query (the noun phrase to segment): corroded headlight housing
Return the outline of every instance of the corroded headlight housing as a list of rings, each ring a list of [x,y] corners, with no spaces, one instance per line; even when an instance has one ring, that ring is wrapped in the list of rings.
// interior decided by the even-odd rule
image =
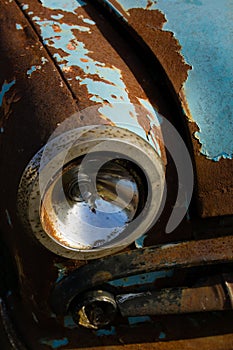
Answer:
[[[62,256],[77,259],[91,259],[101,257],[113,253],[122,249],[144,234],[153,223],[160,207],[164,186],[164,166],[159,156],[151,145],[133,132],[117,127],[103,125],[82,128],[69,131],[64,133],[52,140],[31,160],[22,177],[18,195],[19,213],[24,224],[31,233],[36,236],[39,241],[51,251]]]

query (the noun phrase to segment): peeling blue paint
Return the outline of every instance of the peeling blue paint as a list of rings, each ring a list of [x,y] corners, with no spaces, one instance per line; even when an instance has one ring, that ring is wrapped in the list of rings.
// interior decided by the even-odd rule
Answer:
[[[39,18],[41,17],[36,16],[32,17],[33,22],[34,21],[37,21],[41,19]]]
[[[49,346],[53,349],[57,349],[68,344],[69,342],[67,338],[58,339],[50,340],[46,338],[45,339],[41,339],[40,342],[41,344]]]
[[[141,323],[150,322],[152,321],[150,317],[148,316],[140,316],[136,317],[128,317],[128,321],[131,326],[136,325]]]
[[[135,243],[136,248],[141,249],[144,247],[144,240],[146,239],[147,235],[148,234],[145,234],[143,235],[136,240]]]
[[[22,30],[23,28],[21,24],[16,23],[16,29],[18,30]]]
[[[132,104],[128,95],[127,88],[123,80],[121,71],[115,66],[108,67],[102,62],[96,61],[89,56],[89,50],[83,42],[78,41],[73,30],[90,33],[91,29],[87,26],[72,25],[64,23],[60,24],[59,22],[52,20],[37,20],[36,22],[40,27],[43,40],[46,45],[50,46],[63,51],[64,56],[57,53],[53,55],[61,68],[65,72],[72,71],[73,67],[77,67],[82,70],[84,76],[75,76],[80,85],[85,85],[90,95],[90,100],[99,103],[103,103],[99,110],[100,114],[104,119],[109,120],[121,128],[122,120],[124,120],[124,125],[131,131],[136,133],[148,142],[148,137],[146,133],[138,123],[137,116],[134,105]],[[147,109],[150,116],[151,125],[159,126],[158,118],[156,112],[148,101],[142,99],[138,99],[139,103]],[[155,138],[152,140],[150,136],[149,142],[161,156],[160,148]],[[96,23],[92,21],[92,25]],[[124,119],[122,117],[124,114]]]
[[[174,273],[174,270],[167,270],[165,271],[160,271],[148,273],[137,275],[127,277],[111,281],[111,282],[108,283],[115,287],[128,287],[138,285],[143,285],[150,284],[154,283],[157,279],[169,277],[172,277]]]
[[[145,140],[150,143],[152,147],[153,147],[161,157],[161,151],[158,143],[155,138],[148,137],[145,131],[139,124],[137,118],[137,114],[134,105],[130,101],[128,95],[127,95],[126,99],[128,99],[127,104],[123,103],[114,103],[113,105],[109,104],[104,105],[98,109],[103,117],[112,122],[117,126],[126,128],[131,131],[135,133]],[[158,118],[156,117],[153,122],[151,121],[150,125],[158,125]],[[124,119],[121,117],[124,116]],[[106,90],[106,85],[105,88]]]
[[[87,3],[81,0],[40,0],[43,6],[49,8],[53,10],[58,10],[60,9],[64,11],[74,13],[76,16],[76,14],[75,10],[78,8],[83,6]]]
[[[22,10],[27,10],[29,7],[29,5],[27,4],[23,4],[22,6]]]
[[[193,121],[197,123],[200,130],[194,134],[201,144],[201,153],[213,161],[218,161],[222,158],[229,159],[233,159],[233,139],[232,135],[233,127],[233,70],[232,66],[233,56],[233,42],[232,37],[233,27],[232,23],[233,4],[231,0],[223,0],[222,2],[209,0],[204,1],[198,0],[160,0],[156,1],[138,0],[116,0],[125,11],[135,8],[154,10],[158,10],[164,13],[167,21],[163,28],[174,33],[182,48],[181,52],[185,59],[185,61],[193,67],[189,74],[188,78],[184,85],[184,90]],[[107,0],[102,0],[110,7],[114,10],[117,16],[119,11]]]
[[[100,329],[96,331],[95,332],[96,335],[99,336],[103,336],[116,335],[116,331],[115,327],[112,326],[110,329]]]
[[[161,339],[161,340],[166,338],[166,334],[164,332],[160,332],[159,337],[157,338]]]
[[[95,22],[93,20],[86,18],[81,19],[83,20],[83,22],[91,25],[95,25]]]
[[[62,14],[57,14],[55,15],[51,15],[51,18],[58,20],[63,18],[65,16]],[[39,19],[39,18],[38,17],[38,19]]]
[[[12,81],[8,83],[5,81],[2,86],[2,88],[0,94],[0,106],[2,106],[3,99],[5,95],[16,82],[16,80],[12,80]]]
[[[39,65],[37,66],[33,66],[27,71],[27,75],[30,77],[33,72],[39,69],[41,69],[41,66]]]
[[[197,123],[199,130],[195,135],[201,144],[201,153],[209,159],[217,161],[223,158],[233,159],[233,139],[232,135],[233,129],[233,68],[232,64],[233,60],[233,23],[232,19],[233,7],[233,2],[230,0],[217,1],[209,0],[202,1],[168,0],[157,0],[156,8],[162,11],[166,16],[167,22],[163,28],[173,32],[180,43],[182,47],[182,53],[185,59],[193,68],[189,73],[189,77],[184,86],[185,93],[193,120]]]
[[[58,276],[56,282],[57,283],[67,275],[67,267],[60,263],[55,263],[54,265],[58,270]]]

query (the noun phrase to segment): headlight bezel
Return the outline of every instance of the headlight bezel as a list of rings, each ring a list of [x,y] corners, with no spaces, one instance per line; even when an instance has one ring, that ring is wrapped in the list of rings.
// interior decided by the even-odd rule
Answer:
[[[18,193],[18,211],[22,222],[27,231],[48,249],[54,253],[67,258],[82,260],[96,259],[116,252],[126,247],[142,235],[153,225],[159,210],[163,195],[165,180],[165,167],[161,159],[151,145],[136,134],[128,130],[114,126],[104,125],[74,129],[66,132],[49,141],[49,143],[38,152],[29,163],[22,176]],[[124,237],[119,242],[118,238],[103,246],[92,249],[68,249],[51,238],[42,227],[40,213],[41,203],[48,185],[58,172],[75,159],[91,154],[93,149],[99,152],[111,152],[116,153],[117,149],[125,158],[135,162],[139,166],[143,172],[147,181],[148,194],[144,209],[129,225],[129,229],[123,231]]]

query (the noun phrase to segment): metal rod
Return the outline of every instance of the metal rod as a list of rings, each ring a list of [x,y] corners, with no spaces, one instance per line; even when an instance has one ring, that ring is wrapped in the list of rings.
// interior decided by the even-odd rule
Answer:
[[[91,288],[95,287],[108,281],[140,273],[163,270],[173,268],[183,268],[225,263],[233,261],[233,236],[228,236],[211,239],[185,242],[148,248],[126,252],[102,259],[96,260],[74,271],[68,276],[59,282],[55,287],[51,296],[51,303],[54,310],[57,314],[65,314],[73,298]]]
[[[137,316],[154,315],[179,314],[182,313],[205,312],[210,311],[221,311],[229,308],[227,304],[227,299],[223,287],[219,284],[211,286],[206,286],[195,288],[176,288],[164,289],[160,291],[155,291],[136,294],[123,294],[116,297],[118,308],[122,316],[127,317]]]

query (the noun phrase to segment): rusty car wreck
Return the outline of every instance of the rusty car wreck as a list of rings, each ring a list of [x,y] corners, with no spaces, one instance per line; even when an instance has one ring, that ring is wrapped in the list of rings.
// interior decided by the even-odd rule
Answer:
[[[8,350],[79,349],[217,349],[233,349],[233,149],[232,84],[233,80],[232,1],[187,0],[0,0],[0,156],[1,162],[0,229],[1,233],[0,348]]]

